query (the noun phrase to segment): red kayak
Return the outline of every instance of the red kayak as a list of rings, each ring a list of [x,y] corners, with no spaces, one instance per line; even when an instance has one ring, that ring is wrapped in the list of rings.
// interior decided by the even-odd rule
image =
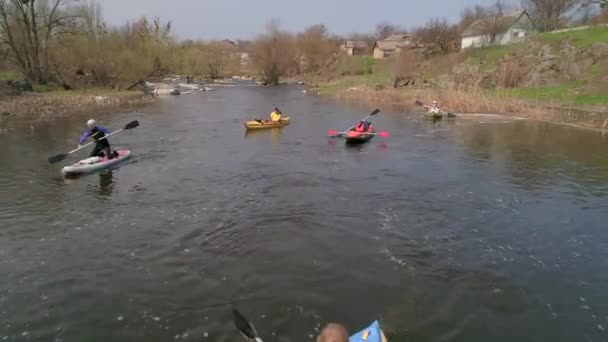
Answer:
[[[349,131],[346,135],[346,144],[361,144],[366,142],[372,139],[375,135],[376,134],[372,131],[368,132],[361,132]]]

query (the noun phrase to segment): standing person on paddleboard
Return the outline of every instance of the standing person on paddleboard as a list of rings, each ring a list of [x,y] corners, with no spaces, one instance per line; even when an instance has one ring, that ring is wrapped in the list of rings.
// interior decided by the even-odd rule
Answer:
[[[85,141],[90,137],[94,138],[95,143],[95,147],[90,154],[89,157],[99,156],[102,151],[108,159],[112,159],[116,156],[111,151],[110,144],[107,138],[103,139],[106,135],[112,133],[106,128],[101,126],[97,126],[95,119],[91,119],[87,121],[87,130],[80,139],[78,147],[80,148]]]

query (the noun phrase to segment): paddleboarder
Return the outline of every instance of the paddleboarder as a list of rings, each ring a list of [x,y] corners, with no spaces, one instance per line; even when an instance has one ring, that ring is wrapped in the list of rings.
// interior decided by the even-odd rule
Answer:
[[[112,133],[106,128],[101,126],[97,126],[95,119],[91,119],[86,122],[87,129],[80,139],[78,147],[80,148],[85,141],[91,136],[95,142],[95,146],[88,157],[100,156],[101,152],[109,159],[113,159],[116,155],[116,153],[112,153],[111,150],[110,144],[107,138],[103,139],[106,135]]]

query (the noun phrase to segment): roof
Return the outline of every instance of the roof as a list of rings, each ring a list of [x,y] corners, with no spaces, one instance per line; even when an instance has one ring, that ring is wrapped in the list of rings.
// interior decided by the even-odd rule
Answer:
[[[410,35],[404,34],[393,34],[395,35],[391,35],[383,40],[384,41],[404,41],[410,39]]]
[[[237,46],[237,43],[229,39],[225,39],[221,41],[221,43],[227,46]]]
[[[470,36],[483,35],[486,27],[495,18],[489,17],[477,19],[460,35],[463,36]],[[504,27],[503,33],[507,31],[514,23],[518,21],[520,17],[524,15],[528,15],[526,11],[521,11],[519,12],[507,13],[498,19],[498,27]]]
[[[383,40],[378,41],[374,44],[374,48],[377,48],[381,50],[388,51],[396,50],[399,46],[400,47],[412,44],[412,40],[410,35],[399,34],[397,35],[392,35]]]
[[[350,40],[349,40],[344,43],[344,47],[347,48],[359,48],[364,49],[369,48],[369,44],[365,41],[355,40],[356,41]]]

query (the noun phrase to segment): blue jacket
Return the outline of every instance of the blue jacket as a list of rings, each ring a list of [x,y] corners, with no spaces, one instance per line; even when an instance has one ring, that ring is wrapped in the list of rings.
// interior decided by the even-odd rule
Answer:
[[[79,141],[79,144],[82,144],[89,137],[93,137],[93,139],[97,140],[102,137],[106,134],[110,134],[111,133],[107,128],[100,126],[94,126],[94,127],[86,131],[82,136]],[[99,134],[99,132],[105,133],[103,134]]]

